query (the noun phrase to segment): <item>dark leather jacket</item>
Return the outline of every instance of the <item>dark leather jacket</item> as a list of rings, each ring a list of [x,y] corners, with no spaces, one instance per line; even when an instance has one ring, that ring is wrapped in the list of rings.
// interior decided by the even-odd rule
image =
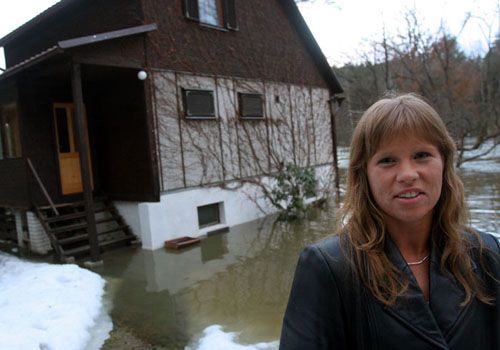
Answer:
[[[354,276],[340,246],[339,237],[333,237],[307,247],[301,254],[296,271],[289,300],[284,319],[280,343],[280,350],[349,349],[394,349],[415,350],[438,349],[500,350],[500,307],[498,300],[500,285],[482,271],[476,257],[474,259],[476,272],[482,277],[488,290],[495,298],[495,305],[486,305],[475,299],[464,307],[459,306],[464,299],[464,291],[449,272],[441,272],[436,251],[431,247],[429,284],[430,300],[426,301],[413,275],[394,243],[389,242],[386,249],[389,259],[410,277],[410,286],[407,294],[397,300],[394,306],[384,307]],[[486,248],[483,255],[485,264],[496,279],[500,281],[500,249],[498,241],[492,235],[480,234]]]

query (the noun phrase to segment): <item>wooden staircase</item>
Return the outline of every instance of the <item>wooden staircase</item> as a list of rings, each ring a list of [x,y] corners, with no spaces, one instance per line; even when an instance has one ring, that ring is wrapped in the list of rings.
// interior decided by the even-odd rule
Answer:
[[[90,249],[89,240],[87,232],[87,222],[84,201],[55,205],[60,215],[56,215],[51,207],[36,207],[35,211],[38,218],[50,240],[53,248],[60,260],[64,262],[72,262],[76,259],[84,258],[90,256]],[[111,202],[103,198],[94,198],[94,212],[96,224],[99,248],[100,252],[127,245],[129,245],[137,239]]]

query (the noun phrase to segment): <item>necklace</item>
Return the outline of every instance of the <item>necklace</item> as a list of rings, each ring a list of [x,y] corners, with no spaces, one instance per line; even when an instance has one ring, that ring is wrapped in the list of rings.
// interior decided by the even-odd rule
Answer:
[[[425,257],[418,261],[412,262],[407,262],[407,265],[412,266],[419,265],[426,261],[428,258],[430,254],[427,254]]]

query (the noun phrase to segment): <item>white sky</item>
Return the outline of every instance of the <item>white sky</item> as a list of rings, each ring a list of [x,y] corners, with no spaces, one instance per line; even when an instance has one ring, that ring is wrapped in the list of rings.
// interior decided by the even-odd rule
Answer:
[[[384,22],[387,31],[393,33],[404,24],[403,14],[406,8],[415,7],[425,21],[426,27],[432,31],[436,31],[442,18],[451,33],[458,34],[462,25],[467,12],[481,18],[470,21],[459,36],[459,43],[470,53],[484,53],[488,40],[498,32],[499,26],[499,16],[498,12],[499,0],[342,0],[336,0],[334,5],[326,5],[323,0],[317,0],[310,4],[302,4],[300,8],[302,13],[326,56],[331,64],[341,65],[349,61],[355,61],[358,57],[357,53],[371,40],[378,39]],[[4,36],[40,12],[57,2],[57,0],[1,0],[2,6],[0,13],[0,37]],[[3,52],[0,52],[0,68],[4,68]]]

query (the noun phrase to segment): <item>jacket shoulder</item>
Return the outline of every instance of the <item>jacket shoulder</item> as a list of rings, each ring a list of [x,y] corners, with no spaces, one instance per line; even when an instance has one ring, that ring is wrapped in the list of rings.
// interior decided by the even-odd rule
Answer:
[[[346,244],[341,236],[335,235],[336,236],[331,236],[321,240],[307,247],[306,249],[311,249],[321,256],[322,260],[327,264],[330,271],[337,278],[345,278],[347,274],[351,271],[349,259],[346,254]]]
[[[473,245],[473,246],[485,248],[488,251],[498,254],[500,254],[500,244],[497,238],[491,234],[476,230],[471,230],[466,231],[465,236],[469,243]]]

